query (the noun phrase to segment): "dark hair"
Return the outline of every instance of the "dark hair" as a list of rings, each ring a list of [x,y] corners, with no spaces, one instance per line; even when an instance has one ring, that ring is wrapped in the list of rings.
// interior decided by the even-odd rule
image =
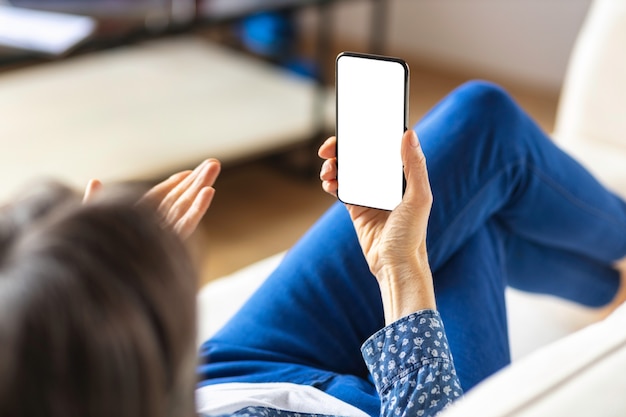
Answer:
[[[195,324],[196,275],[183,245],[176,236],[160,227],[157,215],[151,209],[136,204],[136,195],[112,196],[85,205],[68,188],[58,185],[47,185],[0,211],[0,415],[7,417],[29,416],[90,417],[187,416],[192,414],[194,406]]]

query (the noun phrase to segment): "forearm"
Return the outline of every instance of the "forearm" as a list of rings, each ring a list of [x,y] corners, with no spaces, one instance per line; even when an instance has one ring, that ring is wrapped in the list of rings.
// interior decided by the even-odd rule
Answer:
[[[428,258],[425,251],[419,252],[411,259],[388,259],[385,266],[377,270],[375,274],[379,284],[384,308],[386,327],[375,334],[363,345],[362,352],[381,398],[381,417],[402,417],[410,415],[434,416],[463,395],[450,352],[444,327],[436,307],[432,275],[428,262]]]

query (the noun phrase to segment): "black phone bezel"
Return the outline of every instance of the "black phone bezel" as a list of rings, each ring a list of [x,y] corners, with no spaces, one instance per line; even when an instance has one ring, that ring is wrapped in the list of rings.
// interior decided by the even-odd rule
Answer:
[[[339,118],[338,74],[339,60],[343,57],[351,57],[380,60],[393,62],[401,64],[404,70],[404,104],[403,127],[404,131],[408,130],[409,102],[409,90],[410,74],[409,67],[405,60],[396,57],[374,54],[345,51],[337,55],[335,62],[335,125],[336,149],[337,173],[339,173],[339,166],[340,162],[339,153],[339,141],[340,139],[338,134]],[[345,204],[347,204],[388,211],[390,210],[374,207],[370,207],[341,200],[339,196],[339,185],[338,183],[337,196],[338,200]],[[402,195],[404,195],[406,188],[406,178],[403,168],[402,175]]]

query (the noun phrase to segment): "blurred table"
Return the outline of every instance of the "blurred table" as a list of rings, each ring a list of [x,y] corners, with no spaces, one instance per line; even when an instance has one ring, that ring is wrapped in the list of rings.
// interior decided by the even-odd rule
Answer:
[[[6,199],[27,182],[41,177],[52,177],[82,188],[90,178],[96,177],[106,182],[157,178],[177,170],[190,168],[206,157],[215,157],[230,164],[319,141],[321,133],[334,130],[334,99],[324,80],[299,77],[273,65],[193,35],[174,33],[151,40],[134,41],[131,45],[78,53],[57,61],[42,63],[0,73],[0,201]],[[241,17],[254,11],[318,5],[327,13],[331,0],[209,0],[199,4],[201,14],[190,28]],[[318,30],[318,62],[327,62],[331,20],[329,14],[323,14]],[[67,4],[77,0],[51,2],[51,4]],[[386,0],[372,0],[382,5]]]
[[[309,140],[318,128],[314,110],[318,97],[318,86],[312,80],[296,76],[271,65],[192,36],[180,36],[83,55],[52,63],[0,74],[0,200],[12,194],[28,180],[43,177],[53,177],[82,188],[90,178],[98,177],[105,181],[153,179],[182,168],[188,168],[207,157],[217,157],[226,163],[267,154]],[[330,130],[333,126],[333,102],[329,100],[324,120]]]

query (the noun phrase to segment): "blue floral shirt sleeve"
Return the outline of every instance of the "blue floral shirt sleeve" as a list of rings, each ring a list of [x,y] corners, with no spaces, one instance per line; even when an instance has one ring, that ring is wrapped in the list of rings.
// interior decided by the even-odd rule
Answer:
[[[462,391],[454,366],[443,324],[438,312],[431,310],[423,310],[405,317],[384,328],[369,338],[362,347],[362,354],[375,383],[381,399],[381,417],[397,417],[414,416],[423,417],[434,416],[461,397]]]

